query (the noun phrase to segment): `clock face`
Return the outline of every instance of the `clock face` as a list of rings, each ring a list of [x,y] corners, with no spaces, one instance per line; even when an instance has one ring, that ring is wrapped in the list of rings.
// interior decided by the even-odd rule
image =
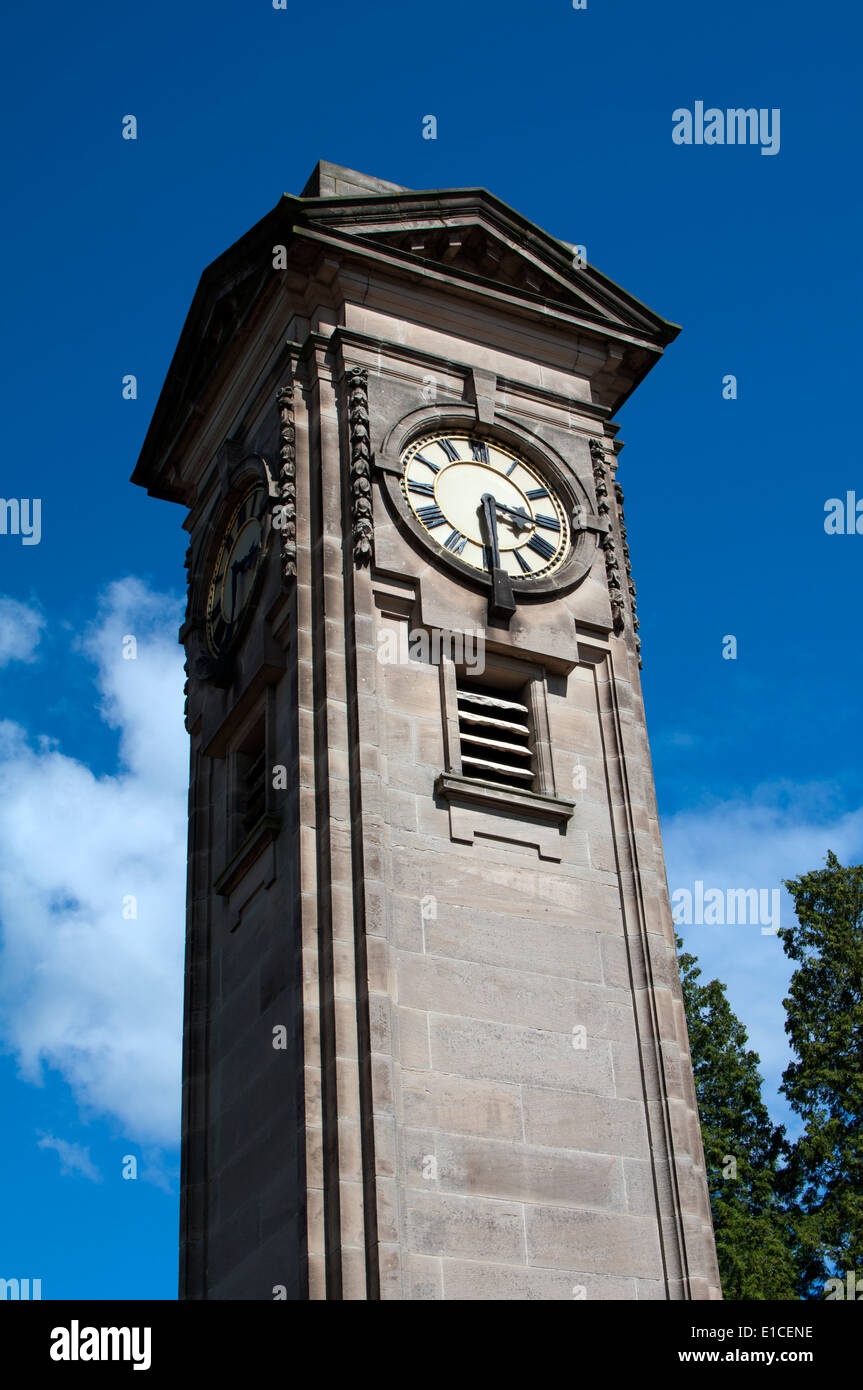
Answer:
[[[258,483],[247,492],[235,510],[226,529],[218,554],[207,596],[207,637],[211,651],[216,655],[222,654],[230,643],[253,592],[264,549],[264,533],[268,504],[267,489]]]
[[[477,570],[488,572],[492,567],[493,539],[490,531],[495,530],[500,567],[514,578],[525,580],[545,578],[562,565],[570,552],[570,530],[566,508],[549,481],[512,449],[462,430],[430,435],[414,442],[404,453],[403,493],[416,519],[438,546]]]

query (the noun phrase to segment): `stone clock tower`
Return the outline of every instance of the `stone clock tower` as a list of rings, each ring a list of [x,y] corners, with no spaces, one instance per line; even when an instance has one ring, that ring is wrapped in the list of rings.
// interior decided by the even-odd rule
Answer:
[[[191,1299],[703,1299],[721,1296],[639,678],[639,641],[612,418],[678,331],[484,189],[416,192],[322,163],[299,198],[288,196],[203,273],[133,478],[154,496],[182,504],[188,533],[187,724],[191,740],[182,1140],[181,1297]]]

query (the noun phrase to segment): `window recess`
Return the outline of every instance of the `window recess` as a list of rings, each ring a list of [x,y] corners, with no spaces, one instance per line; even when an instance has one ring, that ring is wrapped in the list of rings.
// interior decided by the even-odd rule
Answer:
[[[280,833],[282,817],[274,802],[272,785],[275,733],[275,696],[272,688],[268,688],[265,698],[237,729],[224,753],[225,822],[225,865],[214,881],[214,889],[223,896],[230,896],[252,874],[259,875],[266,870],[259,861]],[[274,850],[269,850],[268,864],[274,864]],[[272,868],[265,871],[271,875],[276,871]]]

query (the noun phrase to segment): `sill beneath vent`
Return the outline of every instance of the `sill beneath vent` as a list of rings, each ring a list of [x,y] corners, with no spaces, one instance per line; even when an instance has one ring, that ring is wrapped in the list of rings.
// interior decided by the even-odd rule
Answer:
[[[441,773],[435,781],[435,792],[448,801],[466,802],[494,809],[508,811],[522,818],[552,824],[563,825],[570,820],[575,810],[576,803],[546,794],[523,790],[452,773]]]
[[[228,897],[232,892],[264,850],[278,835],[282,822],[281,815],[267,813],[260,819],[232,857],[214,883],[214,890],[221,896]]]

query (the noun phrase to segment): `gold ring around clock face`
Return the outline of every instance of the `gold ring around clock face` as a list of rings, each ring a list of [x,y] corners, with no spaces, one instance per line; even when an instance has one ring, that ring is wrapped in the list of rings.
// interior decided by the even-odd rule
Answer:
[[[478,570],[488,572],[492,550],[489,516],[493,516],[500,567],[514,578],[529,580],[548,576],[562,565],[570,550],[570,529],[566,508],[550,483],[526,460],[509,447],[463,430],[429,434],[411,444],[403,454],[402,488],[406,500],[418,522],[440,548]],[[483,501],[491,496],[491,507]]]
[[[229,644],[251,597],[263,555],[264,531],[268,501],[267,489],[261,484],[256,484],[244,496],[233,513],[224,533],[208,590],[206,623],[208,643],[214,654],[219,655]]]

